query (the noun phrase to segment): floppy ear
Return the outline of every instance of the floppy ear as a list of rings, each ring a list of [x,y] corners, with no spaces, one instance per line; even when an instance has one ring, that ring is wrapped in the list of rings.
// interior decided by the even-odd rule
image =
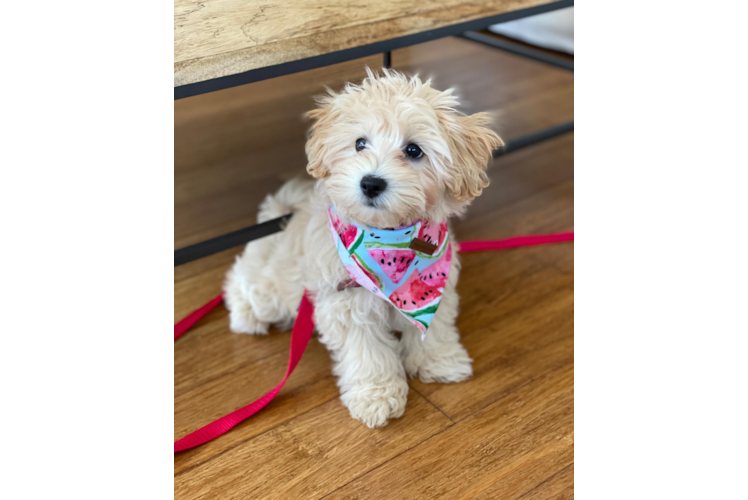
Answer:
[[[452,157],[452,166],[446,185],[453,198],[458,201],[470,201],[481,194],[483,189],[488,186],[489,181],[485,171],[494,149],[504,144],[500,137],[487,126],[491,121],[489,115],[485,113],[478,113],[468,116],[451,116],[446,125],[448,130],[447,136]]]
[[[319,108],[308,112],[306,116],[313,120],[305,148],[308,160],[307,168],[307,172],[315,178],[323,178],[329,176],[329,171],[324,164],[324,158],[328,148],[323,141],[327,136],[332,123],[332,119],[329,107],[332,100],[328,95],[317,99]]]

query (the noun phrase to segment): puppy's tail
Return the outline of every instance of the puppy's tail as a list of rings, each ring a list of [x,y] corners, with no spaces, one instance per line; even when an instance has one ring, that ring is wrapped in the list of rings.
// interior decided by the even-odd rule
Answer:
[[[308,203],[316,181],[302,178],[295,178],[288,181],[274,194],[269,194],[260,205],[259,211],[257,219],[259,223],[265,222],[299,210],[304,205]]]

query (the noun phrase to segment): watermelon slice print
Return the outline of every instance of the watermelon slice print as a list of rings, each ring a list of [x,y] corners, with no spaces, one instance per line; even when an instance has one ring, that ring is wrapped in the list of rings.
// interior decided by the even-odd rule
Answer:
[[[353,254],[352,256],[353,260],[358,267],[364,272],[374,285],[376,285],[380,290],[383,288],[383,284],[380,278],[374,273],[372,271],[365,263],[359,259],[357,255]]]
[[[413,311],[427,306],[431,304],[442,295],[440,291],[421,280],[417,273],[412,273],[403,285],[391,294],[389,298],[398,308],[404,311]]]
[[[422,271],[420,272],[419,277],[423,282],[432,287],[443,289],[446,284],[451,263],[451,251],[447,251],[442,257]]]
[[[356,240],[356,237],[359,230],[356,226],[344,224],[333,210],[329,210],[330,219],[335,230],[344,245],[349,251]]]
[[[350,251],[351,247],[356,239],[356,236],[359,229],[354,226],[349,226],[344,229],[339,233],[341,240],[346,248]]]
[[[335,212],[330,208],[329,207],[328,212],[329,218],[334,228],[339,235],[341,231],[340,229],[343,225],[342,222]]]
[[[399,282],[407,271],[411,262],[415,257],[415,252],[412,250],[406,250],[396,249],[391,250],[377,249],[366,249],[373,260],[379,264],[383,271],[389,278],[395,284]]]
[[[417,238],[437,246],[440,247],[444,241],[447,231],[446,223],[437,224],[433,224],[428,221],[424,221],[418,233]]]

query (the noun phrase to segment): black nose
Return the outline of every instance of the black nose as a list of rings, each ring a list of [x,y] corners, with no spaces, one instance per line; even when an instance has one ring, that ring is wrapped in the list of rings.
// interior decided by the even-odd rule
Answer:
[[[385,190],[387,186],[387,182],[383,179],[375,176],[367,175],[361,179],[360,185],[363,192],[367,197],[371,198],[375,198]]]

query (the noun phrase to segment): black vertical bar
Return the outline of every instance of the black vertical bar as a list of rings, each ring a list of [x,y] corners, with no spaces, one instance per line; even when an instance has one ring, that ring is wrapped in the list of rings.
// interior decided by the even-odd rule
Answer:
[[[383,66],[384,68],[391,69],[391,51],[385,51],[383,55]]]

